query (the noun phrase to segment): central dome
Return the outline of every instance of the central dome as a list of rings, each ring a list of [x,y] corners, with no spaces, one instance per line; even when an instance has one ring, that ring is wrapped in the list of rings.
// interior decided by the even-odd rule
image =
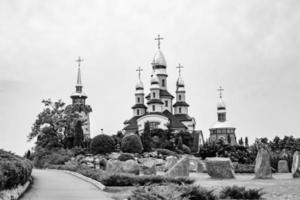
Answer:
[[[220,98],[218,103],[217,106],[218,109],[225,109],[226,107],[224,100],[221,98]]]
[[[164,56],[161,50],[159,48],[158,50],[155,54],[153,59],[153,63],[157,66],[158,65],[167,66],[167,64]]]

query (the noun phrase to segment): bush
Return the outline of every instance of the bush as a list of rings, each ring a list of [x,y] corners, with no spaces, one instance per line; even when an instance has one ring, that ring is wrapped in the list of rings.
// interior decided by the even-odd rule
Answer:
[[[133,191],[131,196],[128,197],[129,200],[167,200],[171,199],[182,200],[217,200],[218,198],[214,195],[212,190],[207,190],[201,187],[197,186],[181,186],[170,184],[172,185],[165,185],[161,186],[157,185],[139,188]]]
[[[179,155],[177,153],[167,149],[156,149],[157,153],[162,155],[165,156],[172,156],[179,157]]]
[[[13,154],[0,149],[0,190],[13,188],[20,184],[24,184],[25,183],[30,179],[33,166],[29,160],[25,159]]]
[[[186,154],[191,154],[191,149],[187,146],[183,144],[182,147],[182,151]]]
[[[115,149],[115,143],[113,138],[109,136],[104,134],[102,134],[95,136],[92,140],[90,145],[91,147],[91,152],[95,154],[101,154],[110,153],[114,151]]]
[[[140,139],[138,135],[127,135],[129,136],[125,136],[122,140],[121,146],[121,150],[124,152],[131,153],[141,153],[143,149],[143,147]]]
[[[262,189],[246,189],[245,187],[233,186],[229,186],[222,189],[222,191],[220,193],[220,198],[223,199],[253,199],[257,200],[262,199],[263,194]]]
[[[134,158],[131,154],[127,153],[122,153],[118,158],[118,160],[123,161],[132,160],[136,160]]]

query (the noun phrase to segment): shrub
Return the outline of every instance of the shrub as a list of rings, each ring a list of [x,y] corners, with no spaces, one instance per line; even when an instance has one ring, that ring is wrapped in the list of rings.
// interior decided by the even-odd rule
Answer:
[[[101,153],[100,154],[110,153],[114,151],[115,149],[115,143],[112,137],[109,136],[104,134],[102,134],[95,136],[92,140],[90,145],[91,147],[91,152],[95,154]]]
[[[133,191],[131,196],[128,197],[129,200],[167,200],[171,199],[182,200],[218,200],[217,196],[214,195],[212,190],[207,190],[198,186],[181,186],[170,184],[172,185],[161,185],[163,186],[156,185],[145,187],[139,188]]]
[[[131,154],[127,153],[122,153],[118,158],[118,160],[123,161],[132,160],[136,160],[134,158]]]
[[[156,149],[157,153],[162,155],[165,156],[172,156],[179,157],[179,155],[177,153],[167,149]]]
[[[191,154],[191,149],[187,146],[183,144],[182,147],[182,151],[186,154]]]
[[[124,152],[131,153],[141,153],[143,149],[143,147],[140,139],[138,135],[127,135],[129,136],[125,136],[122,140],[121,146],[121,150]]]
[[[20,184],[24,184],[25,183],[30,179],[33,166],[29,160],[25,159],[13,154],[0,149],[0,190],[13,188],[14,187]]]
[[[220,198],[223,199],[253,199],[257,200],[262,199],[264,192],[262,192],[262,189],[246,189],[245,187],[233,186],[229,186],[224,188],[223,188],[221,192],[220,193]]]

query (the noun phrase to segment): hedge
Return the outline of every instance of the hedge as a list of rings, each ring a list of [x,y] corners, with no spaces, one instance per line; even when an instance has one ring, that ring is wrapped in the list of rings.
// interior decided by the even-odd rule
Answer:
[[[12,153],[0,149],[0,190],[9,189],[15,187],[20,184],[24,184],[30,179],[33,166],[31,162],[31,161],[28,160],[20,157]]]

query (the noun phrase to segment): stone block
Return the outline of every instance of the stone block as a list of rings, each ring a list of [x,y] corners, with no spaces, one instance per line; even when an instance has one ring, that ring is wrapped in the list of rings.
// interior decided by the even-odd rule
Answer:
[[[256,158],[255,171],[255,178],[258,179],[268,179],[272,178],[272,170],[270,162],[270,156],[268,151],[262,148],[258,151],[258,153]]]
[[[292,171],[293,178],[300,178],[300,153],[297,151],[296,151],[293,156]]]
[[[279,160],[278,164],[278,168],[276,169],[278,169],[278,173],[289,173],[289,169],[287,160]]]
[[[207,158],[206,161],[206,166],[208,174],[213,178],[220,179],[228,179],[235,178],[235,175],[233,165],[230,159],[228,158],[223,158],[216,157],[212,158]]]
[[[183,176],[189,176],[189,166],[190,164],[188,156],[184,156],[184,157],[180,159],[177,163],[166,172],[166,176],[172,177]]]

